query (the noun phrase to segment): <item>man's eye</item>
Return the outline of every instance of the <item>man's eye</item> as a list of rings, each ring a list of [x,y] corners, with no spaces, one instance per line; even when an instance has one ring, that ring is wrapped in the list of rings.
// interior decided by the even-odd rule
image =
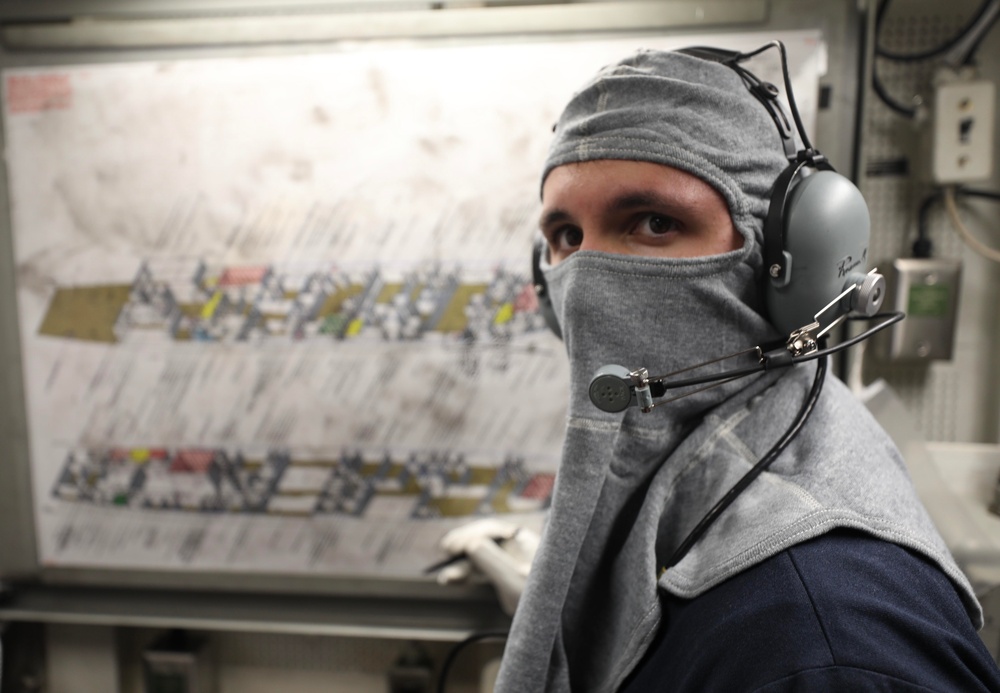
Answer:
[[[557,230],[551,237],[550,244],[556,252],[564,252],[573,250],[577,248],[582,244],[583,238],[583,233],[581,229],[574,227],[564,227]]]
[[[642,218],[637,227],[637,232],[642,235],[655,237],[664,235],[672,231],[677,231],[679,227],[678,222],[671,217],[663,215],[651,214]]]

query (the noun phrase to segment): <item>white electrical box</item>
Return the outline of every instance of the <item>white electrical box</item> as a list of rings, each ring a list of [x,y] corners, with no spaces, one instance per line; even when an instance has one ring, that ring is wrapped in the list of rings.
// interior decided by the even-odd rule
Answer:
[[[996,93],[995,84],[989,80],[972,78],[968,73],[945,69],[936,75],[929,131],[927,172],[931,181],[937,184],[955,184],[987,179],[992,175],[993,169]]]

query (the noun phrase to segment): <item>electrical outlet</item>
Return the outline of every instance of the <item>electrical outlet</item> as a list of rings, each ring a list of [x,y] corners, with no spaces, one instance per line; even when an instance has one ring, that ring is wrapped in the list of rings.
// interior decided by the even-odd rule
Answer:
[[[935,73],[935,88],[929,126],[928,161],[930,180],[937,184],[957,184],[990,178],[993,171],[996,89],[992,81],[975,78],[968,69],[957,71],[945,68]]]

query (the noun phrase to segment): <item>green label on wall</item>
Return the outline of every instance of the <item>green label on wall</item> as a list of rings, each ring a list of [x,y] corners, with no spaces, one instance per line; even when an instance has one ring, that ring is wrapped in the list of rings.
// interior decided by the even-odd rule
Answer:
[[[910,288],[907,314],[913,317],[943,317],[948,313],[950,302],[950,287],[946,285],[936,285],[915,285]]]

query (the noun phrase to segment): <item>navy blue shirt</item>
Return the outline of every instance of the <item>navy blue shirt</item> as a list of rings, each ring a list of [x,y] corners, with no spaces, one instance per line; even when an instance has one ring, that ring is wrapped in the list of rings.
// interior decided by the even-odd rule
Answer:
[[[664,622],[646,656],[621,689],[622,693],[685,692],[816,692],[897,691],[1000,692],[1000,671],[977,633],[953,584],[937,566],[919,554],[858,532],[837,530],[781,552],[691,600],[664,595]]]

